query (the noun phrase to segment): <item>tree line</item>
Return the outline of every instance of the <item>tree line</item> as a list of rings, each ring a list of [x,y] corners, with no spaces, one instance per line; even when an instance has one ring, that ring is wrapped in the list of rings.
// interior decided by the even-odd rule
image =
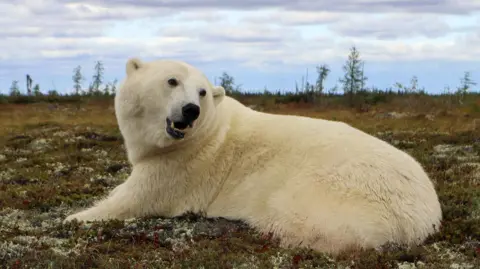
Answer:
[[[373,87],[369,89],[366,85],[368,78],[365,74],[365,61],[361,59],[359,51],[356,46],[351,46],[348,57],[342,67],[343,75],[336,81],[339,83],[345,97],[345,101],[348,105],[353,106],[360,100],[359,96],[384,93],[409,94],[426,94],[425,89],[419,86],[417,77],[413,76],[409,85],[404,85],[400,83],[396,83],[393,87],[385,90],[381,90]],[[330,67],[326,64],[316,65],[316,73],[317,77],[314,83],[310,83],[308,79],[308,70],[306,76],[302,77],[301,86],[295,80],[295,92],[281,94],[279,91],[274,94],[265,88],[263,92],[257,94],[282,96],[283,95],[288,96],[292,100],[300,100],[309,103],[317,103],[323,96],[330,95],[337,95],[339,88],[337,82],[333,88],[326,90],[325,83],[329,76],[331,71]],[[94,71],[88,87],[84,89],[83,84],[87,79],[82,73],[82,67],[79,65],[73,69],[72,82],[73,93],[67,94],[63,94],[69,96],[87,96],[91,97],[100,96],[114,96],[118,80],[116,79],[111,82],[104,83],[104,75],[105,69],[102,61],[96,61],[94,65]],[[460,80],[460,84],[453,92],[448,86],[443,93],[448,95],[455,94],[458,98],[458,102],[462,103],[465,96],[477,83],[471,78],[471,72],[465,71],[463,76]],[[227,95],[235,96],[252,94],[242,89],[242,85],[236,85],[234,77],[224,71],[218,79],[215,79],[215,84],[220,84],[226,89]],[[38,97],[43,95],[38,84],[33,85],[33,79],[28,73],[26,76],[26,96]],[[11,85],[9,97],[18,97],[22,96],[17,80],[13,80]],[[47,96],[54,97],[61,96],[56,89],[47,91]]]
[[[370,88],[366,87],[366,83],[369,79],[365,74],[365,61],[361,59],[359,51],[356,46],[351,46],[347,61],[342,65],[343,75],[337,81],[343,91],[343,95],[346,97],[345,101],[351,106],[355,105],[359,95],[366,95],[369,93],[377,94],[382,92],[388,94],[426,94],[425,87],[419,87],[418,76],[413,76],[410,81],[410,85],[406,85],[396,82],[393,87],[383,90],[374,87]],[[322,96],[338,94],[339,86],[337,84],[326,92],[325,83],[331,71],[330,67],[326,64],[316,66],[317,77],[314,85],[308,82],[308,74],[302,77],[301,86],[295,83],[295,93],[291,95],[306,102],[312,103],[316,103]],[[452,91],[449,87],[445,87],[443,94],[448,95],[455,94],[458,98],[458,102],[461,104],[464,98],[477,83],[473,80],[469,71],[465,71],[463,76],[460,79],[460,84],[457,89]],[[224,71],[219,79],[221,84],[226,90],[228,95],[241,95],[245,93],[241,91],[241,85],[235,85],[235,79]],[[263,94],[268,95],[273,95],[266,88]],[[275,94],[278,96],[283,95],[279,92]]]
[[[115,93],[118,80],[116,79],[111,82],[104,84],[104,75],[105,69],[102,61],[96,61],[94,67],[94,71],[91,82],[86,90],[83,88],[83,84],[87,78],[82,73],[82,67],[79,65],[73,69],[72,81],[73,81],[72,89],[74,90],[74,95],[81,96],[79,95],[88,96],[111,96]],[[40,90],[40,85],[37,83],[32,89],[33,79],[29,74],[26,74],[26,96],[40,96],[45,95]],[[16,96],[22,96],[20,89],[18,80],[13,80],[9,90],[9,95],[13,97]],[[55,89],[47,91],[47,96],[58,96],[62,95]]]

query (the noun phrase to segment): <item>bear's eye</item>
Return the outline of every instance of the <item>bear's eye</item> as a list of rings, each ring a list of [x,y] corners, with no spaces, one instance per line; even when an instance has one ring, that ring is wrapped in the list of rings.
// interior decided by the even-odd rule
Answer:
[[[167,82],[169,85],[174,87],[178,86],[178,82],[177,79],[173,78],[170,78]]]
[[[206,96],[206,90],[204,89],[200,89],[199,94],[201,94],[199,95],[203,97]]]

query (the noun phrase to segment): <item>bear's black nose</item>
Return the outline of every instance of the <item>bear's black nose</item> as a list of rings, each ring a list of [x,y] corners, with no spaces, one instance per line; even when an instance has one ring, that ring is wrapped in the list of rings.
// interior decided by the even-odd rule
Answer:
[[[189,103],[182,107],[182,114],[185,119],[185,121],[190,122],[192,122],[198,118],[200,113],[200,108],[198,105],[191,103]]]

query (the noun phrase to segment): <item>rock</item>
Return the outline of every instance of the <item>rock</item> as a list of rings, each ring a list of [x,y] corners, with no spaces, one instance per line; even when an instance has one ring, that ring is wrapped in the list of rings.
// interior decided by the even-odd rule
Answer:
[[[480,161],[480,156],[476,152],[473,145],[457,145],[443,144],[439,144],[434,147],[434,152],[433,157],[439,159],[450,158],[454,158],[461,162],[476,162]]]
[[[116,173],[125,167],[127,167],[126,165],[122,164],[113,164],[109,166],[106,170],[106,172],[111,173],[109,174],[114,174]]]
[[[399,269],[415,269],[419,268],[414,264],[416,263],[405,262],[401,262],[403,263],[399,263],[398,266]]]
[[[106,135],[97,133],[92,131],[88,131],[86,132],[82,132],[76,135],[79,135],[84,137],[87,139],[101,141],[109,141],[109,142],[113,141],[117,141],[122,140],[121,137],[115,136]]]
[[[473,130],[480,130],[480,119],[474,119],[473,122]]]
[[[427,114],[426,116],[425,114],[425,118],[428,120],[433,121],[435,118],[435,116],[431,114]]]
[[[47,139],[41,138],[33,141],[29,144],[29,148],[33,150],[39,151],[47,149],[49,146],[49,142]]]
[[[259,111],[264,111],[264,108],[260,105],[252,104],[254,105],[249,105],[248,107],[254,110]]]
[[[392,112],[380,113],[376,115],[376,118],[385,119],[389,119],[387,118],[394,119],[399,119],[410,116],[408,113],[403,113],[395,112],[396,111]]]

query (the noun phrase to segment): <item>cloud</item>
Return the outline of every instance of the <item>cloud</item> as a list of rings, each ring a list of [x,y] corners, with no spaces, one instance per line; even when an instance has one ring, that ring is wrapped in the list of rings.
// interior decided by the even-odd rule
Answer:
[[[455,30],[442,17],[420,14],[397,14],[364,16],[356,13],[345,14],[340,12],[354,10],[358,12],[372,12],[376,9],[396,10],[421,9],[432,5],[433,1],[387,1],[364,0],[360,1],[337,0],[336,4],[322,0],[312,1],[219,1],[215,0],[197,1],[178,0],[174,1],[123,0],[119,1],[25,0],[0,4],[0,35],[5,39],[0,45],[0,59],[6,60],[72,58],[77,56],[114,60],[131,56],[158,57],[176,57],[206,61],[235,60],[260,66],[264,62],[283,62],[292,64],[343,57],[351,45],[358,44],[367,59],[397,59],[398,55],[409,57],[442,57],[449,58],[462,56],[449,53],[436,54],[437,49],[453,49],[464,41],[458,38],[455,43],[436,43],[432,38],[443,37]],[[244,6],[278,8],[245,12],[229,12],[226,8],[243,10]],[[450,7],[454,2],[447,0],[440,0],[431,10]],[[309,11],[280,10],[289,7],[300,9],[307,4],[312,5]],[[467,6],[474,7],[479,5],[457,0],[457,8]],[[402,44],[383,42],[400,38],[406,38]],[[413,43],[406,40],[420,36],[427,39]],[[326,25],[326,27],[307,30],[301,27]],[[209,12],[194,9],[218,7],[215,11]],[[153,34],[146,33],[141,37],[136,36],[137,32],[150,30]],[[133,26],[138,20],[144,23]],[[116,25],[116,35],[111,34]],[[320,7],[324,11],[314,11]],[[189,8],[179,9],[185,5]],[[426,52],[424,48],[432,49]]]
[[[210,12],[199,12],[181,13],[178,17],[178,21],[189,22],[189,23],[198,22],[204,22],[213,23],[224,20],[225,16],[229,16],[224,12],[218,11],[212,11]]]
[[[468,14],[480,10],[480,3],[469,0],[341,0],[333,1],[323,0],[317,1],[314,0],[310,1],[299,1],[294,4],[291,4],[291,8],[299,10],[321,10],[342,12],[365,13],[383,12],[388,13],[406,12],[411,13],[445,14]]]
[[[332,12],[322,11],[283,11],[275,10],[275,11],[264,14],[253,15],[247,16],[243,19],[247,22],[254,23],[273,23],[283,25],[295,26],[328,24],[333,23],[339,21],[344,18],[344,14]]]
[[[3,38],[10,38],[29,37],[29,38],[50,36],[57,37],[66,37],[70,36],[79,37],[86,37],[101,36],[102,32],[101,23],[90,18],[85,11],[81,12],[77,12],[78,10],[59,4],[55,1],[45,1],[44,5],[40,5],[41,1],[32,1],[27,4],[4,3],[0,4],[0,35]],[[88,22],[91,27],[86,27]]]
[[[184,24],[180,24],[161,30],[160,35],[168,37],[180,37],[180,36],[192,39],[194,38],[200,41],[215,43],[235,43],[237,46],[240,43],[248,43],[252,45],[271,44],[278,44],[282,42],[286,42],[295,38],[300,38],[298,30],[286,31],[283,27],[268,25],[260,25],[252,23],[233,24],[233,23],[224,22],[215,27],[208,25],[192,26]]]
[[[388,16],[384,15],[382,16],[356,17],[344,20],[330,26],[330,29],[343,36],[358,37],[369,37],[379,39],[413,38],[417,37],[436,38],[445,36],[453,31],[452,27],[446,23],[444,19],[435,15],[403,14],[389,14]]]
[[[184,0],[90,0],[67,0],[64,2],[77,3],[85,3],[101,5],[112,7],[147,7],[151,9],[171,9],[175,10],[210,9],[217,9],[254,10],[261,8],[280,8],[290,10],[295,10],[349,12],[361,13],[382,12],[412,12],[454,14],[468,14],[480,10],[480,2],[469,0],[338,0],[334,1],[326,0],[299,0],[295,1],[287,0]]]
[[[134,8],[127,6],[120,6],[113,8],[103,5],[87,4],[88,1],[77,3],[69,3],[58,0],[18,0],[7,3],[0,3],[0,37],[6,38],[13,37],[87,37],[98,37],[103,35],[107,26],[117,21],[141,18],[147,16],[168,16],[171,12],[158,10],[150,10],[146,7]]]

